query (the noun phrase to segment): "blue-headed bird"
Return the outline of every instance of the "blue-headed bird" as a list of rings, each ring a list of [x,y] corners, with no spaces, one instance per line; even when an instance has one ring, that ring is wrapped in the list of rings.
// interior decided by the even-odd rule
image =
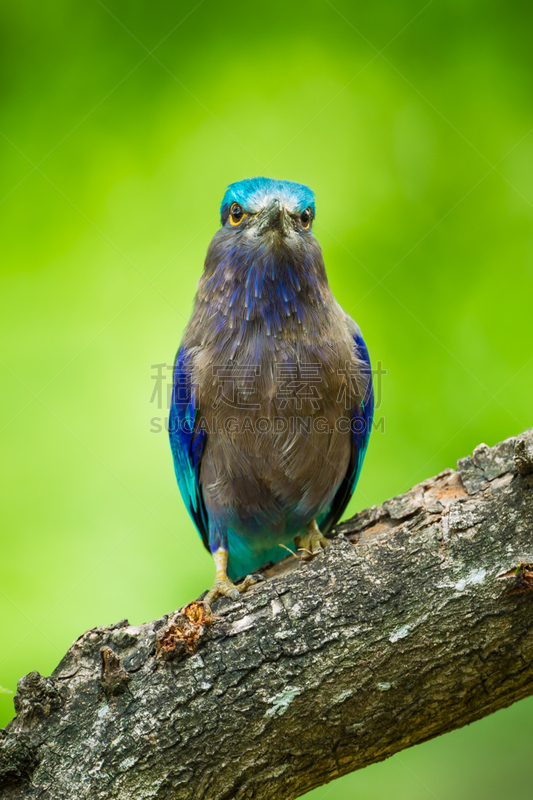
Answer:
[[[267,562],[281,560],[292,543],[304,552],[317,553],[329,543],[326,535],[340,518],[354,491],[368,443],[373,413],[373,392],[369,353],[357,325],[335,300],[327,278],[321,249],[312,231],[315,209],[314,193],[303,184],[259,177],[230,184],[221,204],[221,225],[211,241],[189,321],[176,357],[169,431],[176,476],[184,502],[216,566],[216,581],[203,602],[209,607],[220,594],[235,599],[258,578],[252,573]],[[232,581],[247,576],[237,586]]]

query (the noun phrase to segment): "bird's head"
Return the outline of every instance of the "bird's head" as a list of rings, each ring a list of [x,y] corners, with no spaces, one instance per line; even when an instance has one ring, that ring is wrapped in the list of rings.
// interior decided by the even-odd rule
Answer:
[[[312,231],[315,209],[314,194],[307,186],[294,182],[258,177],[233,183],[227,188],[221,207],[221,226],[214,235],[209,246],[202,276],[198,285],[197,301],[204,339],[211,324],[216,325],[213,336],[224,330],[225,320],[230,319],[229,329],[233,329],[239,321],[266,324],[267,335],[291,326],[304,324],[308,309],[322,306],[330,294],[321,248]],[[220,318],[213,312],[219,310]]]
[[[243,244],[285,243],[290,246],[302,243],[302,239],[311,236],[311,228],[315,213],[314,193],[306,186],[295,182],[256,177],[233,183],[228,187],[221,204],[221,220],[224,231],[240,239]]]

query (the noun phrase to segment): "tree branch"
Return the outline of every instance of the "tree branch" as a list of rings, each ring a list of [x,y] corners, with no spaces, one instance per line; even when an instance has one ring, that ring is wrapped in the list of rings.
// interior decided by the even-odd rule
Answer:
[[[533,435],[532,431],[491,448],[481,445],[454,470],[448,470],[378,507],[367,509],[341,525],[326,551],[306,564],[290,557],[264,571],[268,581],[251,588],[239,602],[218,601],[213,625],[208,626],[201,603],[192,603],[179,613],[136,627],[126,621],[88,631],[73,645],[49,679],[33,672],[20,680],[15,701],[17,716],[0,735],[0,797],[4,800],[75,798],[185,800],[290,800],[330,780],[487,715],[533,693]]]

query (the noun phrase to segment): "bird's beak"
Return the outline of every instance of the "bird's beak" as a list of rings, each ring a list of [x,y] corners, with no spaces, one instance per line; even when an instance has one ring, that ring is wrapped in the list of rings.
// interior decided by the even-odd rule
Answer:
[[[277,231],[285,236],[289,233],[290,227],[290,223],[288,215],[285,208],[281,206],[278,199],[276,199],[260,212],[257,219],[257,229],[259,234],[263,234],[268,231]]]

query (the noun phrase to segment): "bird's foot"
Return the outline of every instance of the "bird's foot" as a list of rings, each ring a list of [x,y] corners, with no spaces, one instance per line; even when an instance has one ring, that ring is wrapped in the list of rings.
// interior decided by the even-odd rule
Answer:
[[[314,555],[318,553],[329,544],[329,540],[322,534],[315,520],[313,520],[307,527],[306,532],[303,536],[297,537],[294,539],[297,551],[303,551],[303,555]]]
[[[265,580],[264,576],[259,574],[250,574],[243,579],[237,586],[226,576],[217,576],[214,585],[203,600],[205,608],[211,612],[211,606],[215,599],[221,596],[224,596],[234,600],[238,600],[241,593],[245,592],[248,588],[258,582]]]

